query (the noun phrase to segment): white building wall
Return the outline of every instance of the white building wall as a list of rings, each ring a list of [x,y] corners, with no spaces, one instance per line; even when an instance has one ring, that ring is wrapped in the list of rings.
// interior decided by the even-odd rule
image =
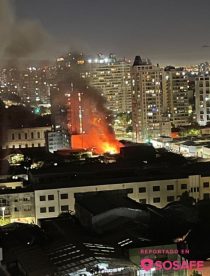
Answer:
[[[68,211],[74,211],[75,197],[76,193],[94,192],[98,191],[119,190],[129,189],[128,194],[129,197],[136,201],[153,205],[160,208],[166,206],[169,202],[174,201],[179,199],[183,192],[188,191],[191,196],[198,200],[206,199],[210,198],[210,176],[192,175],[186,178],[172,179],[148,181],[113,184],[106,184],[98,186],[72,187],[43,190],[37,190],[34,192],[29,192],[21,193],[17,191],[17,193],[14,192],[6,194],[0,194],[0,207],[6,206],[6,217],[12,221],[29,222],[29,223],[33,222],[37,223],[40,219],[56,217],[63,212]],[[46,200],[40,200],[40,196],[43,198]]]
[[[3,149],[10,148],[19,148],[44,147],[45,145],[45,132],[51,130],[51,127],[38,127],[36,128],[29,128],[11,129],[7,130],[7,136],[6,141],[2,146]]]

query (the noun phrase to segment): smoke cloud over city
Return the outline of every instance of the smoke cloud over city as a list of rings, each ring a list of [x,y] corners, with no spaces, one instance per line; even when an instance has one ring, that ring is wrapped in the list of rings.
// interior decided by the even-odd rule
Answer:
[[[63,91],[69,94],[68,105],[68,125],[69,131],[72,135],[72,148],[85,148],[92,149],[99,154],[107,152],[117,153],[122,145],[116,140],[112,125],[112,112],[107,107],[107,101],[100,91],[90,85],[81,75],[80,54],[74,53],[72,57],[71,69],[64,75],[62,71],[62,78],[58,82],[60,87],[60,91]],[[60,93],[57,98],[60,98]]]
[[[0,42],[1,40],[0,47],[0,58],[8,61],[16,62],[20,59],[25,58],[30,58],[30,55],[39,51],[48,37],[47,33],[43,27],[40,22],[33,20],[18,19],[15,14],[14,8],[9,0],[0,0]]]

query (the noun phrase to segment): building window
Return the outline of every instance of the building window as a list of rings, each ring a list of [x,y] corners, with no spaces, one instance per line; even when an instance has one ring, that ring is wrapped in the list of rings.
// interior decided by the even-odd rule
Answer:
[[[40,196],[40,201],[45,201],[46,200],[46,196]]]
[[[48,200],[54,200],[54,195],[48,195]]]
[[[68,194],[66,193],[62,194],[60,196],[61,199],[68,199]]]
[[[140,187],[139,189],[139,193],[145,193],[146,191],[146,187]]]
[[[160,191],[160,186],[153,186],[153,191]]]
[[[53,206],[48,208],[49,210],[49,212],[55,212],[55,207]]]
[[[67,205],[61,205],[61,210],[62,212],[66,212],[69,211],[69,206]]]
[[[204,188],[209,188],[209,182],[204,182],[203,185]]]
[[[28,206],[24,206],[23,210],[24,208],[24,211],[31,211],[31,206],[29,204]]]
[[[160,198],[158,197],[154,198],[153,199],[153,203],[159,203],[160,202]]]
[[[41,147],[41,145],[42,144],[38,143],[38,147]]]
[[[25,139],[27,139],[27,133],[25,133]]]
[[[187,189],[187,184],[181,184],[181,189]]]
[[[31,132],[31,139],[34,139],[34,134],[35,133]]]
[[[167,185],[167,190],[174,190],[174,185]]]
[[[21,145],[19,145],[19,148],[21,148]]]
[[[28,148],[28,144],[25,144],[25,148]]]
[[[18,133],[18,139],[21,140],[21,133]]]
[[[40,213],[46,213],[46,207],[41,207],[40,209]]]
[[[143,204],[146,204],[146,199],[140,199],[139,202]]]
[[[12,140],[15,140],[15,135],[16,134],[12,133]]]
[[[32,142],[31,146],[34,147],[34,144]]]
[[[17,212],[20,210],[16,207],[14,207],[14,211]]]
[[[40,132],[37,132],[37,138],[40,139]]]
[[[30,201],[31,198],[29,197],[25,197],[24,196],[23,201],[27,202],[25,201]]]
[[[204,193],[203,195],[203,199],[210,199],[210,194],[208,193]]]
[[[170,202],[174,201],[175,197],[174,199],[174,196],[167,196],[167,202]]]
[[[127,190],[126,188],[127,193],[133,193],[133,189],[132,188],[128,188]]]

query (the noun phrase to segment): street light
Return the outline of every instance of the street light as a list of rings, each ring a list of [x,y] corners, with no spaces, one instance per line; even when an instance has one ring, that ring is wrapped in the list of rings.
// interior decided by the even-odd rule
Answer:
[[[5,215],[5,211],[6,207],[4,206],[5,207],[1,207],[2,213],[2,218],[4,222]]]

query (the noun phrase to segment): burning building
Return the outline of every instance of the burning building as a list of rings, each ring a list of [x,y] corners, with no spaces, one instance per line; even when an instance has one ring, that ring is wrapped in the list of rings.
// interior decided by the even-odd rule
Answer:
[[[101,154],[108,152],[112,154],[119,153],[120,149],[123,145],[115,138],[115,135],[111,126],[111,114],[106,108],[104,104],[104,99],[98,94],[96,90],[92,90],[87,89],[85,92],[73,91],[70,93],[68,101],[68,128],[71,135],[71,144],[73,149],[91,149],[94,153]]]
[[[55,93],[51,93],[53,103],[52,115],[55,116],[55,110],[58,110],[60,121],[54,124],[61,126],[65,125],[71,137],[71,146],[73,150],[78,149],[86,149],[98,154],[102,154],[107,152],[112,153],[119,153],[120,149],[123,145],[116,139],[112,126],[112,112],[108,109],[106,100],[96,88],[91,87],[87,81],[82,78],[83,73],[86,67],[84,55],[79,54],[71,54],[69,60],[68,65],[65,70],[62,70],[62,74],[58,69],[56,78],[57,86]],[[60,116],[59,106],[65,111],[61,113],[65,116]],[[65,101],[65,108],[63,104]]]

